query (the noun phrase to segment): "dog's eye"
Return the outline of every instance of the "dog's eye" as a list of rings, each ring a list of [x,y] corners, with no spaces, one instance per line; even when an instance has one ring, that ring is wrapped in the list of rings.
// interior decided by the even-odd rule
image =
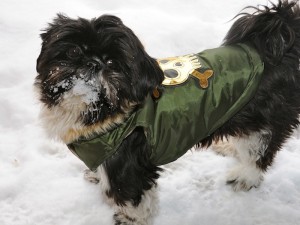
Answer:
[[[114,65],[114,61],[111,59],[107,59],[106,61],[106,65],[109,66],[109,67]]]
[[[82,54],[82,52],[80,48],[76,46],[77,47],[74,47],[70,48],[67,52],[67,56],[71,58],[71,59],[75,59],[79,58]]]

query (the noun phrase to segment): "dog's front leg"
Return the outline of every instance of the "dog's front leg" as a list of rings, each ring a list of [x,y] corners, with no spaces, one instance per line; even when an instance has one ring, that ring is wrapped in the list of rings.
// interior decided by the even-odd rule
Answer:
[[[152,220],[158,206],[158,201],[156,187],[156,180],[159,176],[158,173],[161,169],[150,162],[150,151],[142,128],[136,128],[123,142],[116,153],[101,166],[101,172],[106,184],[102,184],[105,194],[113,205],[116,210],[114,217],[115,225],[148,225],[152,224]],[[103,182],[101,177],[101,183]]]

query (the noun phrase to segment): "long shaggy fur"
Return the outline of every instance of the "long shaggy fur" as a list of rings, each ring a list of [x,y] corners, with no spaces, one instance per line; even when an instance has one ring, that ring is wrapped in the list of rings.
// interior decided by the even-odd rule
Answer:
[[[123,24],[121,20],[114,16],[105,15],[89,21],[81,18],[74,20],[59,14],[41,36],[43,41],[41,53],[37,61],[37,69],[38,75],[35,80],[35,86],[42,104],[41,117],[45,127],[49,134],[62,140],[67,144],[81,137],[87,137],[95,133],[102,134],[120,124],[133,112],[141,107],[145,98],[155,90],[162,92],[163,73],[156,61],[147,54],[141,43],[131,30]],[[229,174],[228,184],[232,185],[234,190],[246,190],[259,185],[262,180],[262,174],[271,165],[275,155],[285,141],[299,124],[300,102],[300,73],[299,69],[300,47],[300,11],[298,1],[290,2],[285,0],[271,6],[249,7],[245,9],[255,9],[254,13],[241,13],[226,36],[223,44],[224,46],[242,43],[253,46],[260,55],[265,65],[261,83],[254,97],[234,116],[210,136],[195,144],[202,147],[210,146],[213,142],[232,136],[237,147],[236,154],[241,164]],[[138,127],[125,139],[115,154],[106,160],[98,171],[101,175],[105,194],[114,204],[116,211],[114,218],[115,224],[138,225],[150,225],[156,202],[155,186],[161,169],[150,161],[151,150],[147,143],[143,128]]]

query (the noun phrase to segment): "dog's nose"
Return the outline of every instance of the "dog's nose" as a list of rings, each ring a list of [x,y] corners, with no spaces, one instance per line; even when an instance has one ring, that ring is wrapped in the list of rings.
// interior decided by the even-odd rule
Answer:
[[[102,68],[101,62],[95,60],[91,60],[87,62],[87,65],[90,69],[99,70]]]

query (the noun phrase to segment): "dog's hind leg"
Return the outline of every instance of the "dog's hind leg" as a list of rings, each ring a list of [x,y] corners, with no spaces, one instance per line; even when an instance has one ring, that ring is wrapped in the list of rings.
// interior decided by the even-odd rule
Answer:
[[[241,163],[231,171],[230,171],[228,176],[227,183],[231,185],[235,191],[245,190],[249,190],[253,187],[258,187],[263,179],[263,173],[266,169],[266,167],[262,167],[259,163],[267,160],[271,165],[274,155],[269,148],[272,134],[269,131],[263,130],[258,132],[254,132],[247,136],[243,135],[243,136],[233,138],[232,141],[234,143],[237,153],[237,157]]]

